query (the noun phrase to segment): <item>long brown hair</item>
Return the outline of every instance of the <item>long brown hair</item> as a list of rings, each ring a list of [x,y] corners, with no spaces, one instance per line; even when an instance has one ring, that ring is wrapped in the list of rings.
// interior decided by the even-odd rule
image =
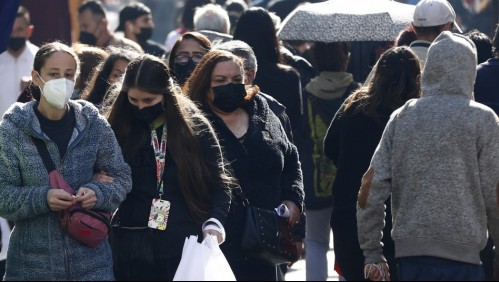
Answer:
[[[402,106],[409,99],[420,97],[420,81],[421,67],[416,54],[407,47],[402,46],[389,49],[383,53],[378,62],[375,73],[372,80],[368,86],[360,88],[348,97],[344,104],[343,111],[347,113],[356,113],[361,112],[372,118],[380,118],[380,111],[392,111]]]
[[[170,153],[178,168],[178,176],[181,192],[189,210],[194,219],[199,222],[206,220],[211,206],[211,196],[216,185],[224,185],[228,183],[228,176],[224,174],[223,162],[214,163],[205,161],[198,139],[201,130],[211,130],[214,137],[215,135],[209,122],[189,99],[183,96],[179,88],[173,84],[167,65],[156,57],[149,55],[141,55],[128,64],[123,86],[108,115],[108,119],[122,149],[126,160],[130,161],[146,143],[149,133],[149,129],[140,124],[129,111],[131,105],[128,100],[128,89],[135,88],[152,94],[163,95],[163,102],[167,119],[168,140],[167,145]]]
[[[183,88],[184,92],[195,102],[202,105],[207,106],[207,95],[211,87],[211,77],[214,69],[218,63],[222,62],[231,61],[237,64],[242,69],[241,75],[244,75],[244,63],[241,58],[227,51],[219,50],[213,50],[204,55],[203,57],[196,67]],[[259,92],[259,86],[246,86],[246,90],[247,94],[242,102],[245,103],[251,101],[255,95]]]

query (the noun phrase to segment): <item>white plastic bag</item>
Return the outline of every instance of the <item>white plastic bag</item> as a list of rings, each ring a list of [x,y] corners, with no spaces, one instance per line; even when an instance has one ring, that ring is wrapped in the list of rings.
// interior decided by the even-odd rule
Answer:
[[[201,244],[197,242],[197,236],[192,236],[186,238],[183,249],[181,261],[174,277],[173,281],[236,281],[235,277],[225,257],[219,247],[216,238],[211,236],[206,237]]]
[[[200,280],[200,277],[204,277],[204,270],[205,266],[202,262],[201,253],[196,254],[196,247],[198,249],[197,236],[191,236],[185,239],[182,253],[182,257],[174,277],[173,281],[189,281]]]

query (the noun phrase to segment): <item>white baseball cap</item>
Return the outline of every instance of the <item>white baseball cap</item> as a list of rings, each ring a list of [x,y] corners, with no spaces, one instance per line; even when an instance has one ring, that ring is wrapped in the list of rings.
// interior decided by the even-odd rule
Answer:
[[[413,25],[417,27],[426,27],[443,25],[453,21],[454,27],[460,32],[462,33],[462,31],[455,21],[456,17],[456,14],[450,3],[446,0],[422,0],[418,2],[415,8],[413,19]]]

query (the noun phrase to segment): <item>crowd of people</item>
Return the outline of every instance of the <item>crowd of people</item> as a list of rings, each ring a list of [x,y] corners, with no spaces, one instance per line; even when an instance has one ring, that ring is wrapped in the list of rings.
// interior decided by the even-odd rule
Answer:
[[[249,2],[234,0],[221,3],[205,0],[186,0],[180,26],[168,33],[164,44],[151,40],[154,27],[151,8],[140,2],[129,3],[120,9],[117,33],[109,29],[106,8],[100,0],[84,0],[78,7],[79,41],[71,44],[54,41],[38,47],[28,41],[35,29],[25,6],[18,7],[7,50],[0,54],[0,115],[0,228],[2,232],[1,267],[5,280],[172,280],[181,261],[183,242],[191,235],[215,237],[237,280],[282,281],[292,264],[275,265],[246,251],[242,245],[246,214],[245,202],[236,191],[242,190],[249,203],[269,211],[284,205],[299,255],[306,259],[306,281],[325,281],[329,278],[327,254],[332,230],[335,256],[334,268],[344,280],[491,280],[499,277],[499,263],[495,261],[494,242],[499,242],[499,129],[497,84],[499,72],[499,26],[493,39],[476,30],[461,34],[452,5],[446,0],[420,0],[414,8],[414,19],[380,55],[365,81],[356,81],[348,66],[352,58],[351,43],[283,41],[276,36],[280,21],[294,9],[279,5],[288,0]],[[95,248],[87,247],[60,229],[59,213],[75,204],[112,213],[109,236]],[[44,143],[59,172],[75,191],[75,195],[52,188],[36,143]],[[159,205],[166,207],[161,217],[155,215]]]

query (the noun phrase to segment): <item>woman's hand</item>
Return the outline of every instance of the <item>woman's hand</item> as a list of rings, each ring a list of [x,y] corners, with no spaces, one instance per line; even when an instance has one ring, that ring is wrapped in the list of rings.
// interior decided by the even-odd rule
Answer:
[[[75,200],[81,204],[82,208],[86,209],[90,209],[94,208],[97,201],[95,192],[93,190],[86,187],[80,187],[76,195]]]
[[[113,181],[113,177],[110,177],[105,171],[101,170],[93,175],[93,180],[96,181],[104,183],[112,183]]]
[[[390,276],[388,264],[385,262],[379,262],[381,263],[371,264],[366,264],[364,268],[364,274],[366,279],[369,279],[373,281],[390,281]]]
[[[64,210],[68,208],[74,204],[74,197],[65,191],[61,189],[49,189],[48,193],[47,194],[47,198],[48,204],[50,209],[55,212]]]
[[[298,256],[299,260],[302,256],[303,254],[304,245],[303,247],[303,242],[301,241],[296,241],[295,243],[297,251]],[[288,263],[288,268],[291,268],[294,263],[295,262],[292,262]]]
[[[223,238],[222,233],[219,232],[215,230],[208,229],[208,230],[203,231],[204,238],[206,238],[208,236],[215,236],[217,239],[218,244],[221,244],[223,242]]]
[[[282,204],[286,205],[290,213],[290,216],[288,221],[289,223],[289,225],[294,226],[294,224],[298,222],[300,218],[300,211],[296,204],[294,202],[287,200],[283,201],[282,200]]]

